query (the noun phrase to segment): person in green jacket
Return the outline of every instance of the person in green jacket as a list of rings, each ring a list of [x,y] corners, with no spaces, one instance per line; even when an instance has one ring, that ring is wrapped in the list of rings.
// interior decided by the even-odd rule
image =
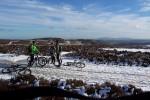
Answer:
[[[39,50],[35,42],[36,41],[32,41],[32,42],[28,47],[28,52],[30,56],[30,60],[28,65],[31,66],[32,66],[32,64],[34,60],[34,56],[39,53]]]

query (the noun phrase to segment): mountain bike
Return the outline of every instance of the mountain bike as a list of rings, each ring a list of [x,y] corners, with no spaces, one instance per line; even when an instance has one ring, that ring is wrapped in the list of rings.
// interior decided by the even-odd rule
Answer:
[[[46,64],[47,59],[44,57],[40,57],[37,55],[35,55],[34,60],[31,65],[32,67],[35,63],[36,66],[41,67],[45,66]],[[30,59],[30,57],[27,58],[28,65],[29,65]]]
[[[78,68],[84,68],[85,67],[85,63],[84,63],[80,61],[75,60],[72,62],[67,62],[62,65],[65,66],[74,66]]]
[[[11,67],[7,67],[2,69],[2,73],[5,74],[10,74],[14,72],[15,73],[21,75],[27,74],[31,75],[31,71],[29,67],[25,64],[14,64],[16,65],[11,65]]]
[[[59,61],[60,59],[60,65],[59,64],[55,64],[59,62],[57,60],[55,56],[54,57],[54,63],[52,60],[51,56],[48,57],[41,57],[40,59],[39,66],[41,63],[43,67],[44,66],[47,64],[53,64],[54,66],[61,66],[62,64],[62,58],[60,56]],[[57,62],[56,62],[56,61],[57,61]]]

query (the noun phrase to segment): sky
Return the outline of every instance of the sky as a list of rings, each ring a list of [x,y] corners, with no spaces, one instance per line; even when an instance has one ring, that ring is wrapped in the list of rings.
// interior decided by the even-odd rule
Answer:
[[[125,38],[146,39],[150,39],[150,0],[0,0],[0,38],[7,39],[24,39],[33,38],[52,37],[56,37],[68,39],[75,39],[80,38],[87,39],[108,38]]]

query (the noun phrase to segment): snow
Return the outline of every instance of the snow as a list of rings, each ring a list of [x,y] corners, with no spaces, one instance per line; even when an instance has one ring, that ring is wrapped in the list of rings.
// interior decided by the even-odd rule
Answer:
[[[0,79],[6,79],[6,80],[11,78],[13,76],[9,75],[5,74],[5,75],[0,74]]]
[[[66,80],[61,79],[58,83],[58,88],[63,89],[66,87]]]
[[[59,69],[54,67],[55,66],[47,66],[47,68],[32,68],[32,70],[33,74],[37,76],[42,77],[49,79],[52,77],[54,77],[66,79],[76,79],[83,80],[90,83],[91,82],[95,82],[104,83],[105,81],[109,81],[118,84],[131,84],[135,85],[135,86],[143,89],[144,90],[150,90],[150,79],[149,81],[150,73],[150,69],[148,66],[147,68],[139,67],[120,66],[106,65],[96,65],[88,63],[86,64],[86,68],[82,69],[76,68],[72,66],[70,67],[63,66],[60,68]]]
[[[136,52],[140,52],[138,51],[143,52],[150,52],[150,49],[138,49],[132,48],[134,49],[126,48],[103,48],[103,50],[112,50],[116,49],[118,51],[123,51]]]
[[[97,98],[102,98],[101,95],[96,92],[96,89],[95,92],[92,96],[92,97]]]
[[[33,67],[31,68],[33,75],[37,76],[38,77],[44,77],[44,78],[49,80],[57,78],[58,79],[76,79],[85,81],[90,84],[95,83],[103,83],[107,81],[112,82],[119,85],[131,84],[137,86],[135,87],[141,88],[145,91],[150,91],[150,67],[143,67],[131,66],[133,67],[127,66],[109,65],[104,64],[96,65],[92,63],[86,62],[86,67],[82,69],[71,66],[70,67],[66,66],[61,66],[61,68],[54,67],[53,65],[46,65],[45,67],[41,68],[37,67]],[[18,62],[23,61],[25,62],[28,56],[24,55],[16,56],[11,56],[11,54],[0,54],[0,67],[1,67],[8,61],[13,62]],[[0,79],[10,79],[12,76],[13,75],[3,74],[0,73]],[[72,62],[75,60],[71,59],[63,58],[63,63],[65,62],[72,61]],[[64,88],[64,86],[67,84],[63,83],[63,87],[61,87],[59,88]],[[0,68],[1,70],[2,68]]]
[[[146,47],[150,47],[150,45],[145,45]]]
[[[34,80],[33,82],[33,86],[36,87],[40,86],[39,85],[39,80]]]
[[[2,63],[4,62],[5,63],[7,61],[12,63],[16,63],[17,61],[26,60],[29,57],[25,55],[19,55],[19,56],[15,56],[15,54],[2,54],[0,53],[0,61]],[[5,61],[5,62],[4,61]]]
[[[62,56],[69,53],[73,53],[71,52],[62,52],[61,54]]]

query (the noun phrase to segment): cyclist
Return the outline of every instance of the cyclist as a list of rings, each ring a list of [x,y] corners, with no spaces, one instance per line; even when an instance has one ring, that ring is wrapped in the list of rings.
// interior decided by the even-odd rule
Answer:
[[[35,42],[36,41],[32,41],[32,42],[28,47],[28,52],[30,56],[30,60],[28,66],[32,66],[32,64],[34,60],[34,56],[39,53],[39,50]]]
[[[60,45],[59,46],[59,42],[60,41],[56,40],[55,45],[55,49],[56,59],[59,65],[57,66],[60,67],[61,65],[60,55],[62,50],[62,49]]]
[[[52,41],[50,48],[49,47],[49,52],[51,59],[51,63],[54,64],[55,64],[55,50],[54,43]]]

